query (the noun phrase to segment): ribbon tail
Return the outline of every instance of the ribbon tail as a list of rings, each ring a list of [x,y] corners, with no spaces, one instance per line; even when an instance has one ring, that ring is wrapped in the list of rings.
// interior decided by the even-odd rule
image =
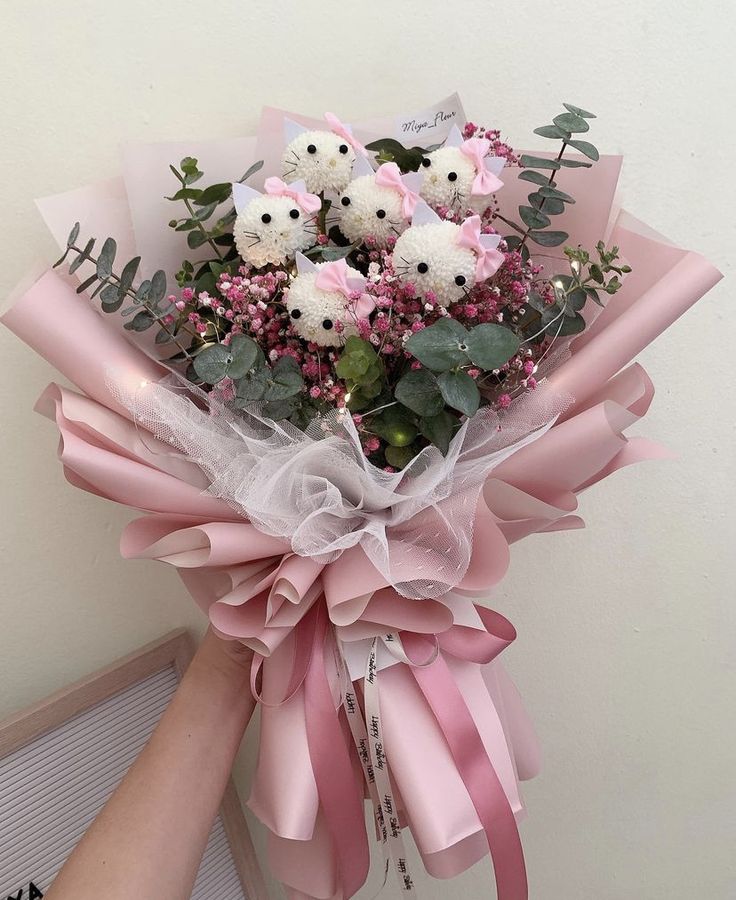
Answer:
[[[431,665],[423,667],[412,665],[410,670],[440,726],[485,833],[494,867],[498,900],[528,900],[528,886],[522,847],[514,815],[497,774],[488,756],[471,714],[441,653]],[[426,642],[416,635],[405,632],[403,639],[408,652],[418,654],[426,650]]]
[[[369,868],[369,851],[365,827],[362,787],[356,780],[351,758],[335,705],[325,666],[325,645],[327,638],[328,621],[325,606],[321,604],[313,611],[317,618],[312,658],[305,680],[306,725],[309,750],[320,802],[335,849],[342,888],[346,898],[352,897],[366,881]]]

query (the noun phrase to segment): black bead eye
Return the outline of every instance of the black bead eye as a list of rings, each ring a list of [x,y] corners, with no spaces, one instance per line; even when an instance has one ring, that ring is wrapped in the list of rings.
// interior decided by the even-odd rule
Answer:
[[[309,144],[307,147],[307,152],[311,154],[315,154],[317,151],[317,147],[313,144]]]
[[[461,287],[465,285],[466,284],[466,280],[465,276],[461,275],[457,275],[454,280],[456,285]]]
[[[379,219],[384,219],[386,216],[386,211],[382,209],[378,209],[376,212],[376,217]]]
[[[326,330],[331,330],[333,327],[333,321],[330,319],[324,319],[322,323],[322,327]]]
[[[341,199],[341,204],[345,207],[349,206],[351,202],[350,198],[344,195]]]
[[[301,316],[301,310],[297,308],[295,308],[291,310],[290,315],[292,319],[299,319]]]
[[[291,209],[289,214],[292,219],[298,219],[300,216],[299,210],[295,208]]]
[[[426,157],[422,159],[422,166],[426,168],[431,166],[431,162],[430,158]]]
[[[425,262],[420,262],[417,266],[417,272],[421,274],[425,274],[428,271],[429,267],[427,263]]]
[[[270,223],[272,218],[270,214],[266,213],[264,213],[261,217],[261,221],[265,224],[266,224]]]
[[[453,182],[457,180],[458,176],[456,172],[452,171],[450,172],[449,172],[447,177],[450,182]]]
[[[347,144],[341,144],[339,147],[339,152],[342,154],[347,154],[349,149]]]

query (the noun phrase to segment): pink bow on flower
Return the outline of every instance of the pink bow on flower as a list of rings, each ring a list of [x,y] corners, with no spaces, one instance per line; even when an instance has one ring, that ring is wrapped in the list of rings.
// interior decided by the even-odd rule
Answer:
[[[342,123],[333,113],[325,112],[324,117],[331,131],[335,134],[341,137],[352,147],[355,152],[367,157],[368,153],[367,149],[353,136],[349,128]]]
[[[405,218],[410,219],[413,215],[417,204],[419,200],[419,195],[411,190],[406,184],[402,178],[398,165],[394,162],[389,162],[381,165],[376,172],[375,180],[377,185],[395,190],[402,196],[402,213]]]
[[[307,192],[304,181],[296,181],[290,185],[286,183],[278,177],[273,176],[266,179],[264,185],[265,193],[272,196],[284,196],[293,199],[306,213],[313,214],[317,212],[321,207],[321,200],[317,195]]]
[[[460,233],[457,240],[457,244],[473,251],[477,258],[475,274],[476,282],[484,281],[492,276],[504,261],[504,256],[497,248],[500,238],[498,234],[481,234],[481,216],[475,215],[465,220],[460,227]]]
[[[485,160],[491,145],[489,140],[482,138],[472,138],[463,142],[460,146],[459,150],[473,162],[477,173],[472,185],[471,194],[479,196],[487,196],[498,190],[503,186],[503,182],[492,172],[487,169]]]
[[[353,269],[343,260],[328,262],[319,267],[315,280],[315,284],[318,289],[330,292],[340,292],[350,303],[350,307],[357,319],[367,319],[375,307],[375,302],[372,297],[364,292],[365,280],[357,271]],[[353,299],[356,293],[360,294],[359,299]]]

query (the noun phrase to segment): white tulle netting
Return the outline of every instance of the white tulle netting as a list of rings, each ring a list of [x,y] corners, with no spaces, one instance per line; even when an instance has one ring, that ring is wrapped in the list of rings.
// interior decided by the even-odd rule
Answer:
[[[288,540],[294,553],[328,563],[358,543],[388,583],[405,596],[416,599],[441,597],[461,581],[470,561],[475,513],[482,485],[493,468],[517,450],[541,436],[569,404],[569,399],[542,386],[518,399],[501,415],[486,407],[460,426],[445,457],[436,447],[426,447],[400,472],[385,472],[366,460],[354,422],[348,411],[338,410],[311,423],[305,433],[287,422],[274,422],[263,416],[257,403],[244,410],[232,408],[171,376],[162,381],[124,390],[118,378],[111,378],[118,400],[131,412],[136,423],[198,464],[210,479],[209,493],[224,500],[262,532]]]

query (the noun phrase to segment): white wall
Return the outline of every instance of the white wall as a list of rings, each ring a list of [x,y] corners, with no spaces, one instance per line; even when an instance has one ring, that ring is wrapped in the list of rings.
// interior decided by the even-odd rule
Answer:
[[[153,140],[252,133],[263,102],[318,114],[331,107],[348,118],[426,105],[458,88],[471,118],[500,124],[514,145],[530,145],[530,134],[567,100],[598,112],[594,139],[605,151],[627,153],[624,181],[629,208],[661,231],[707,254],[729,274],[734,238],[734,44],[736,8],[729,0],[664,0],[480,2],[239,2],[199,3],[183,0],[59,3],[4,0],[0,85],[3,235],[0,287],[5,294],[35,257],[54,253],[31,199],[118,172],[118,144],[127,138]],[[513,567],[495,602],[517,625],[521,636],[507,658],[539,727],[547,759],[544,773],[526,788],[530,816],[523,826],[533,897],[543,900],[728,900],[736,895],[734,788],[734,573],[734,306],[727,279],[642,357],[659,390],[641,432],[679,450],[679,459],[621,472],[582,499],[590,530],[530,539],[514,549]],[[160,566],[119,560],[116,539],[129,514],[66,485],[55,459],[55,430],[30,408],[54,372],[10,335],[2,332],[2,492],[0,636],[0,715],[32,700],[176,625],[203,625],[173,573]],[[483,864],[455,881],[421,884],[426,898],[492,897],[489,872]],[[245,753],[236,772],[245,796],[250,762]]]

